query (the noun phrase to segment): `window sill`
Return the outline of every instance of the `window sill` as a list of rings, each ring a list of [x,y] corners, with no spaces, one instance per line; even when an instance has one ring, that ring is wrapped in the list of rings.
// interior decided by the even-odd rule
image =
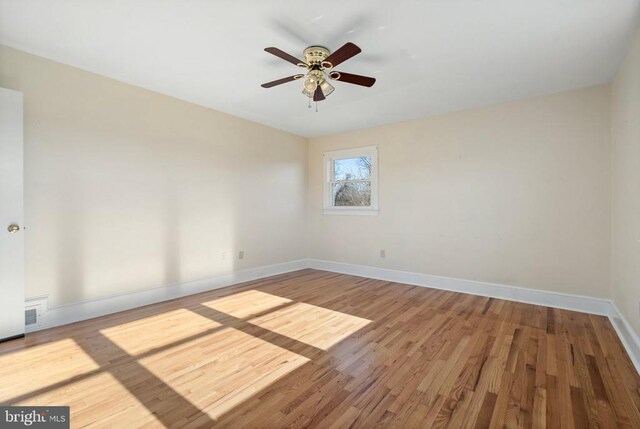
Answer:
[[[344,215],[376,216],[380,213],[377,209],[324,209],[323,212],[324,215]]]

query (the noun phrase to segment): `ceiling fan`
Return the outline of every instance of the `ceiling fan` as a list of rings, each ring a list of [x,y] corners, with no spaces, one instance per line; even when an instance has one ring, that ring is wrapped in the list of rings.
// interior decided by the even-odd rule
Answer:
[[[361,49],[353,43],[348,42],[333,53],[323,46],[309,46],[303,52],[305,62],[275,47],[267,47],[265,51],[300,67],[306,68],[306,74],[298,74],[272,81],[261,85],[264,88],[269,88],[292,81],[304,78],[302,94],[317,102],[323,100],[334,91],[334,87],[328,82],[326,78],[367,87],[371,87],[376,82],[375,78],[331,70],[327,74],[326,70],[334,67],[360,53]]]

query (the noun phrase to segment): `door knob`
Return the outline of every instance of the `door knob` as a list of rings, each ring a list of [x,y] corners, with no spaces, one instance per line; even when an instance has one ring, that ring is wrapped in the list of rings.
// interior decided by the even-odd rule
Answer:
[[[15,233],[20,230],[20,227],[16,224],[12,224],[8,226],[7,230],[11,233]]]

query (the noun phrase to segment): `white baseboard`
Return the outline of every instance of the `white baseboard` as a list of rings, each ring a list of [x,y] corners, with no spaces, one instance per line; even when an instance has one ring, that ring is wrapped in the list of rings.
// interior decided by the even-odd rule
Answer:
[[[236,284],[303,269],[308,267],[308,261],[304,259],[243,270],[211,278],[187,282],[181,284],[142,290],[119,295],[49,308],[44,315],[39,326],[31,331],[44,329],[80,321],[134,308],[220,288]]]
[[[530,289],[492,283],[446,277],[381,268],[312,259],[304,259],[244,270],[216,277],[188,282],[182,284],[143,290],[105,298],[49,308],[44,315],[40,325],[35,330],[40,330],[101,316],[138,307],[267,277],[308,268],[388,281],[470,294],[607,316],[621,340],[638,372],[640,373],[640,339],[614,303],[607,299]]]
[[[319,260],[311,259],[308,267],[323,270],[388,281],[476,295],[570,310],[608,316],[610,312],[610,301],[605,299],[524,288],[492,283],[439,276],[381,268]]]
[[[616,304],[612,300],[611,305],[611,313],[609,314],[609,318],[620,339],[628,353],[629,356],[637,370],[640,374],[640,338],[621,312]]]
[[[640,375],[640,339],[631,327],[617,307],[611,300],[586,296],[566,294],[556,292],[517,287],[492,283],[446,277],[367,266],[320,260],[309,259],[309,268],[363,277],[463,293],[569,310],[599,315],[607,316],[620,338],[636,369]]]

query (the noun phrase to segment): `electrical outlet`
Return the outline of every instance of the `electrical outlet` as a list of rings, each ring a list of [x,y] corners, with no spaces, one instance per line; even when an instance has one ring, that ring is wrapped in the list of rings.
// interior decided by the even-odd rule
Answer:
[[[238,253],[238,259],[244,259],[244,251],[242,250],[241,249]]]
[[[385,258],[386,256],[386,251],[383,249],[381,249],[380,252],[380,258]]]

